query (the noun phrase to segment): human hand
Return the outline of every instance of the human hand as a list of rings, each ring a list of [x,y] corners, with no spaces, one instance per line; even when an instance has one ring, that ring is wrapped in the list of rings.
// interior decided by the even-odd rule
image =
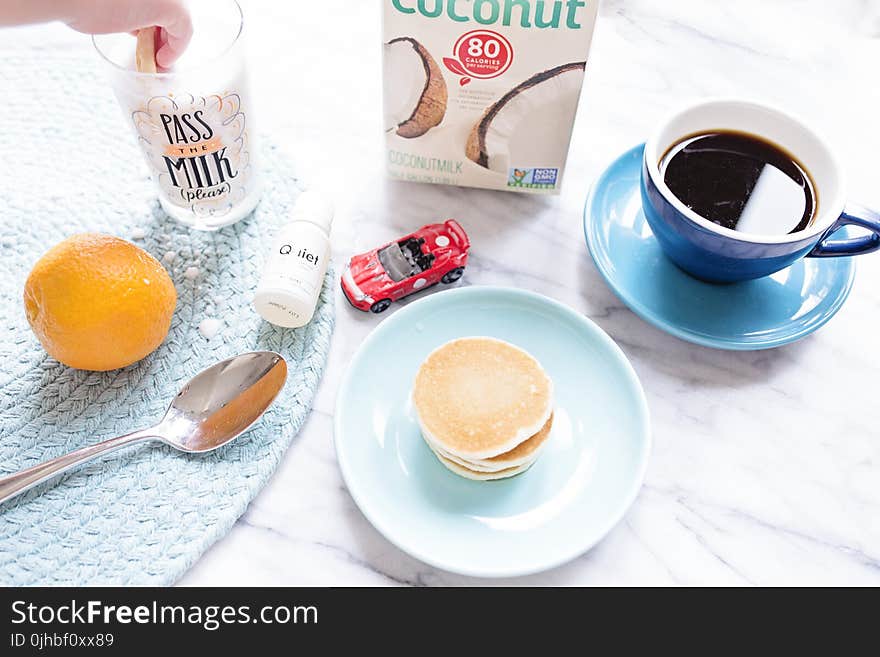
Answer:
[[[170,68],[186,48],[192,36],[192,25],[189,13],[181,0],[60,0],[61,19],[75,30],[90,34],[102,34],[122,32],[135,32],[141,29],[155,26],[159,27],[156,45],[156,63],[163,68]]]

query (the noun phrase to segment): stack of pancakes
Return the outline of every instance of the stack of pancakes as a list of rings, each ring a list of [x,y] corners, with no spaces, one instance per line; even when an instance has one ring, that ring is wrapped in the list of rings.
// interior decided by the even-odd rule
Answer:
[[[536,461],[550,434],[553,420],[553,384],[537,360],[525,351],[504,341],[485,337],[469,337],[448,342],[431,353],[419,369],[413,392],[413,399],[423,438],[444,466],[458,475],[475,480],[492,480],[512,477],[525,471]]]

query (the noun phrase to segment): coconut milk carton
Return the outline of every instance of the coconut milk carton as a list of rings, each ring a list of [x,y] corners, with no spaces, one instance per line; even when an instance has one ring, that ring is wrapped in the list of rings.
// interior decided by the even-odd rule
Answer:
[[[386,161],[390,176],[400,180],[546,194],[559,192],[585,71],[599,0],[384,0],[384,126],[386,134]]]

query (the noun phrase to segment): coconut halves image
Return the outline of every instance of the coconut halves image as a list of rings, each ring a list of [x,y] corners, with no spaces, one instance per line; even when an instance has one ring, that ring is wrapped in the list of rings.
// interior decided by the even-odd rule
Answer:
[[[448,89],[440,68],[435,60],[422,44],[412,37],[399,37],[384,44],[384,98],[385,130],[406,138],[420,137],[443,121],[447,109]]]
[[[545,163],[558,161],[560,153],[567,153],[571,130],[560,127],[573,125],[585,71],[585,62],[575,62],[556,67],[536,74],[515,87],[486,109],[479,121],[472,128],[466,146],[466,157],[486,169],[507,175],[511,167],[545,166]]]

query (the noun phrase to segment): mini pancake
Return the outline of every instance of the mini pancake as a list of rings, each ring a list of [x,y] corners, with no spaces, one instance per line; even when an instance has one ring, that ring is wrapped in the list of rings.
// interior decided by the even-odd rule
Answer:
[[[553,386],[551,380],[535,358],[522,349],[501,340],[485,337],[470,337],[451,341],[433,351],[419,369],[413,391],[413,401],[423,435],[430,444],[460,459],[476,461],[493,458],[507,453],[540,432],[551,417],[553,405]]]
[[[531,464],[537,459],[546,444],[552,428],[553,416],[549,419],[539,432],[519,445],[509,452],[489,459],[473,460],[463,459],[447,452],[437,445],[431,444],[430,439],[424,438],[434,452],[447,459],[465,468],[479,472],[496,472],[510,468]]]
[[[434,452],[439,461],[448,469],[461,477],[477,481],[488,481],[499,480],[513,477],[527,471],[533,464],[533,462],[521,466],[510,468],[495,472],[480,472],[469,469],[459,465]]]
[[[474,472],[484,474],[489,474],[503,471],[515,467],[527,466],[533,464],[537,459],[539,454],[535,454],[529,459],[514,466],[503,467],[497,466],[486,466],[470,462],[448,454],[436,449],[429,444],[429,446],[436,455],[461,467]]]

